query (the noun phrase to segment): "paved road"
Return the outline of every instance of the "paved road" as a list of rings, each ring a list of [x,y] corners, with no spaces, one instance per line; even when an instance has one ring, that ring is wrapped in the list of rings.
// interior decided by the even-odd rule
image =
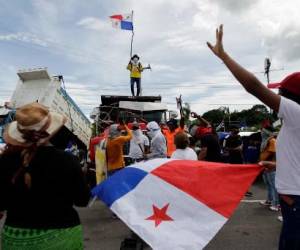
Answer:
[[[232,217],[208,245],[204,250],[273,250],[277,249],[277,245],[281,224],[277,219],[278,213],[269,211],[265,208],[261,207],[255,200],[263,200],[265,197],[265,190],[261,181],[257,181],[250,190],[254,192],[254,196],[241,203]],[[122,240],[130,235],[129,229],[119,220],[111,219],[111,212],[98,200],[92,208],[82,208],[78,209],[84,228],[84,244],[86,250],[116,250],[120,249],[120,245]],[[249,202],[251,200],[255,202]]]

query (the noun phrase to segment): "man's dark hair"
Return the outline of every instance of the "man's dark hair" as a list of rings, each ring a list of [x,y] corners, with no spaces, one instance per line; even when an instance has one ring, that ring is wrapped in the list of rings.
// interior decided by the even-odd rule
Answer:
[[[282,96],[287,98],[293,101],[294,101],[300,105],[300,96],[292,93],[286,89],[282,88],[279,89],[279,94]]]
[[[186,133],[182,132],[180,132],[175,135],[175,139],[174,141],[177,149],[184,149],[188,147],[189,143],[189,139]]]

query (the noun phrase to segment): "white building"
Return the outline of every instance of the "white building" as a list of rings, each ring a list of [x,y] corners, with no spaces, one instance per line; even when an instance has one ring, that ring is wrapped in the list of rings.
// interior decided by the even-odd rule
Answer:
[[[65,126],[83,142],[88,147],[91,135],[91,125],[88,119],[73,100],[67,93],[62,86],[61,80],[59,76],[50,77],[46,68],[39,68],[35,69],[31,69],[18,72],[19,80],[15,90],[11,99],[11,104],[13,108],[17,108],[25,104],[37,101],[53,110],[62,114],[67,117],[68,120]]]

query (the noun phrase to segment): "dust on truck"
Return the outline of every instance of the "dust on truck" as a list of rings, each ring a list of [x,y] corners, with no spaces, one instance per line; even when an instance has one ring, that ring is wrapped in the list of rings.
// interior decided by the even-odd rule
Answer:
[[[23,70],[17,72],[19,79],[10,101],[10,106],[14,109],[31,102],[38,102],[46,106],[51,110],[55,111],[63,115],[67,118],[66,124],[52,140],[52,142],[56,147],[65,148],[69,141],[73,141],[82,149],[87,151],[91,135],[91,125],[89,120],[74,101],[67,93],[63,87],[62,76],[49,76],[46,68],[39,68],[37,69]]]

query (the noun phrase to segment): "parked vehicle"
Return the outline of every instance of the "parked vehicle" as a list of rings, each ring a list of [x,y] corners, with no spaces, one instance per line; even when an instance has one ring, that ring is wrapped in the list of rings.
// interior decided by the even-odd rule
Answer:
[[[79,148],[86,150],[88,149],[91,133],[91,125],[89,120],[70,96],[69,96],[64,87],[62,76],[49,76],[46,68],[38,68],[34,69],[24,70],[17,72],[19,79],[10,101],[9,104],[9,112],[13,111],[19,107],[28,103],[34,102],[38,102],[48,107],[52,110],[62,114],[67,117],[67,122],[61,131],[52,139],[52,143],[61,148],[65,148],[68,144],[71,141],[75,142]],[[0,128],[2,131],[6,124],[13,119],[2,119],[2,124]],[[5,118],[5,106],[2,110]]]

